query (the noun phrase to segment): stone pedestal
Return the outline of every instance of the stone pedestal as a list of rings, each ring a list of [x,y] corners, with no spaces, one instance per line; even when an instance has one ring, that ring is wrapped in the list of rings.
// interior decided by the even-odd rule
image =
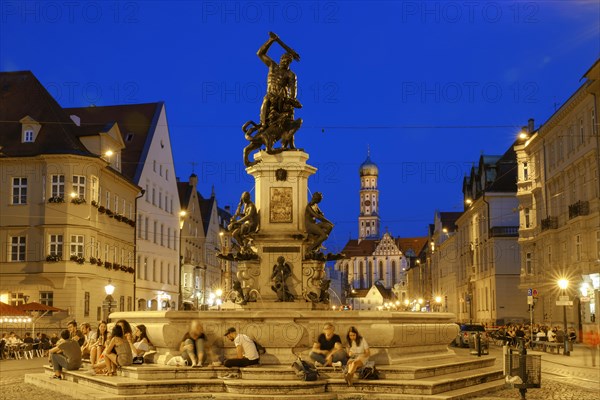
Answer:
[[[308,200],[307,180],[317,169],[307,164],[308,154],[302,151],[288,151],[271,155],[262,150],[253,157],[261,162],[251,167],[247,168],[247,172],[255,178],[255,204],[259,212],[260,226],[259,232],[253,236],[253,245],[260,259],[256,261],[242,261],[238,263],[238,279],[241,283],[245,293],[258,293],[257,302],[274,302],[278,300],[277,293],[272,290],[272,274],[278,258],[282,256],[292,269],[292,275],[286,281],[291,293],[295,297],[295,302],[281,307],[286,308],[308,309],[321,308],[301,304],[319,298],[321,279],[325,278],[323,261],[303,261],[305,250],[304,215]],[[250,303],[243,308],[263,308],[255,304]]]

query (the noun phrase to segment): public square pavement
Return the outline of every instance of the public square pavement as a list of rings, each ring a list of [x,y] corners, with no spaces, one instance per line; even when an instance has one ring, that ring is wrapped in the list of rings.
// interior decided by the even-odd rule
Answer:
[[[532,400],[600,400],[600,355],[596,354],[596,366],[592,367],[590,350],[583,345],[576,345],[573,352],[568,356],[531,351],[528,354],[542,354],[542,384],[540,389],[529,389],[527,393],[527,399]],[[56,398],[63,400],[70,400],[75,398],[65,395],[59,395],[25,383],[23,378],[25,374],[42,372],[43,365],[48,363],[47,358],[35,358],[31,360],[0,360],[0,400],[52,400]],[[520,395],[518,389],[504,389],[472,399],[483,400],[519,399]],[[498,366],[502,364],[502,349],[497,347],[491,347],[489,355],[497,357]],[[454,349],[455,351],[468,353],[469,349]]]

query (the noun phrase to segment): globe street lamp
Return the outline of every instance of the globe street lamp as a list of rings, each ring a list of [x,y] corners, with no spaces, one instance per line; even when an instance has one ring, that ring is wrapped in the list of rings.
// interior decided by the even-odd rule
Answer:
[[[440,296],[436,296],[435,299],[436,307],[436,311],[440,312],[442,299]]]
[[[110,314],[112,309],[113,299],[112,294],[113,294],[115,290],[115,286],[113,285],[112,284],[110,277],[108,283],[104,288],[106,294],[105,301],[105,302],[108,313],[107,314],[107,319]]]
[[[567,332],[567,315],[566,311],[567,307],[568,297],[566,294],[566,289],[568,288],[569,282],[568,280],[563,278],[563,279],[558,280],[557,284],[562,291],[563,295],[561,299],[561,303],[563,307],[563,322],[564,326],[563,330],[564,334],[564,346],[563,355],[568,356],[570,355],[569,346],[568,348],[569,342],[569,338]]]

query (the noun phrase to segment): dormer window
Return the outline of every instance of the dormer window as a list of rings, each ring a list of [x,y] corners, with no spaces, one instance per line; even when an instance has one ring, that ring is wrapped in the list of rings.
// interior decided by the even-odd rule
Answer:
[[[21,143],[33,143],[36,139],[39,132],[42,126],[35,120],[28,115],[27,115],[22,118],[18,121],[21,123]]]
[[[33,142],[34,140],[34,131],[32,130],[25,130],[23,134],[23,142]]]

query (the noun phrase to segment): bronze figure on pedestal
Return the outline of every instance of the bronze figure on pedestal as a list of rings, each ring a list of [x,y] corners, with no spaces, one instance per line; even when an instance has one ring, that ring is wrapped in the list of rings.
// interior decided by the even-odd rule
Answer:
[[[266,64],[269,69],[267,80],[267,92],[263,100],[260,115],[260,123],[258,124],[251,120],[245,123],[242,128],[246,138],[250,143],[244,149],[244,165],[249,166],[256,164],[248,159],[251,152],[265,146],[267,153],[272,154],[287,150],[295,150],[294,135],[302,124],[302,118],[294,119],[294,109],[303,107],[297,98],[297,77],[290,69],[291,60],[299,61],[301,56],[288,46],[274,33],[270,31],[269,38],[260,48],[257,53],[258,57]],[[270,58],[267,53],[271,45],[276,42],[286,51],[281,57],[279,64]],[[278,140],[282,146],[276,149],[273,147]]]

